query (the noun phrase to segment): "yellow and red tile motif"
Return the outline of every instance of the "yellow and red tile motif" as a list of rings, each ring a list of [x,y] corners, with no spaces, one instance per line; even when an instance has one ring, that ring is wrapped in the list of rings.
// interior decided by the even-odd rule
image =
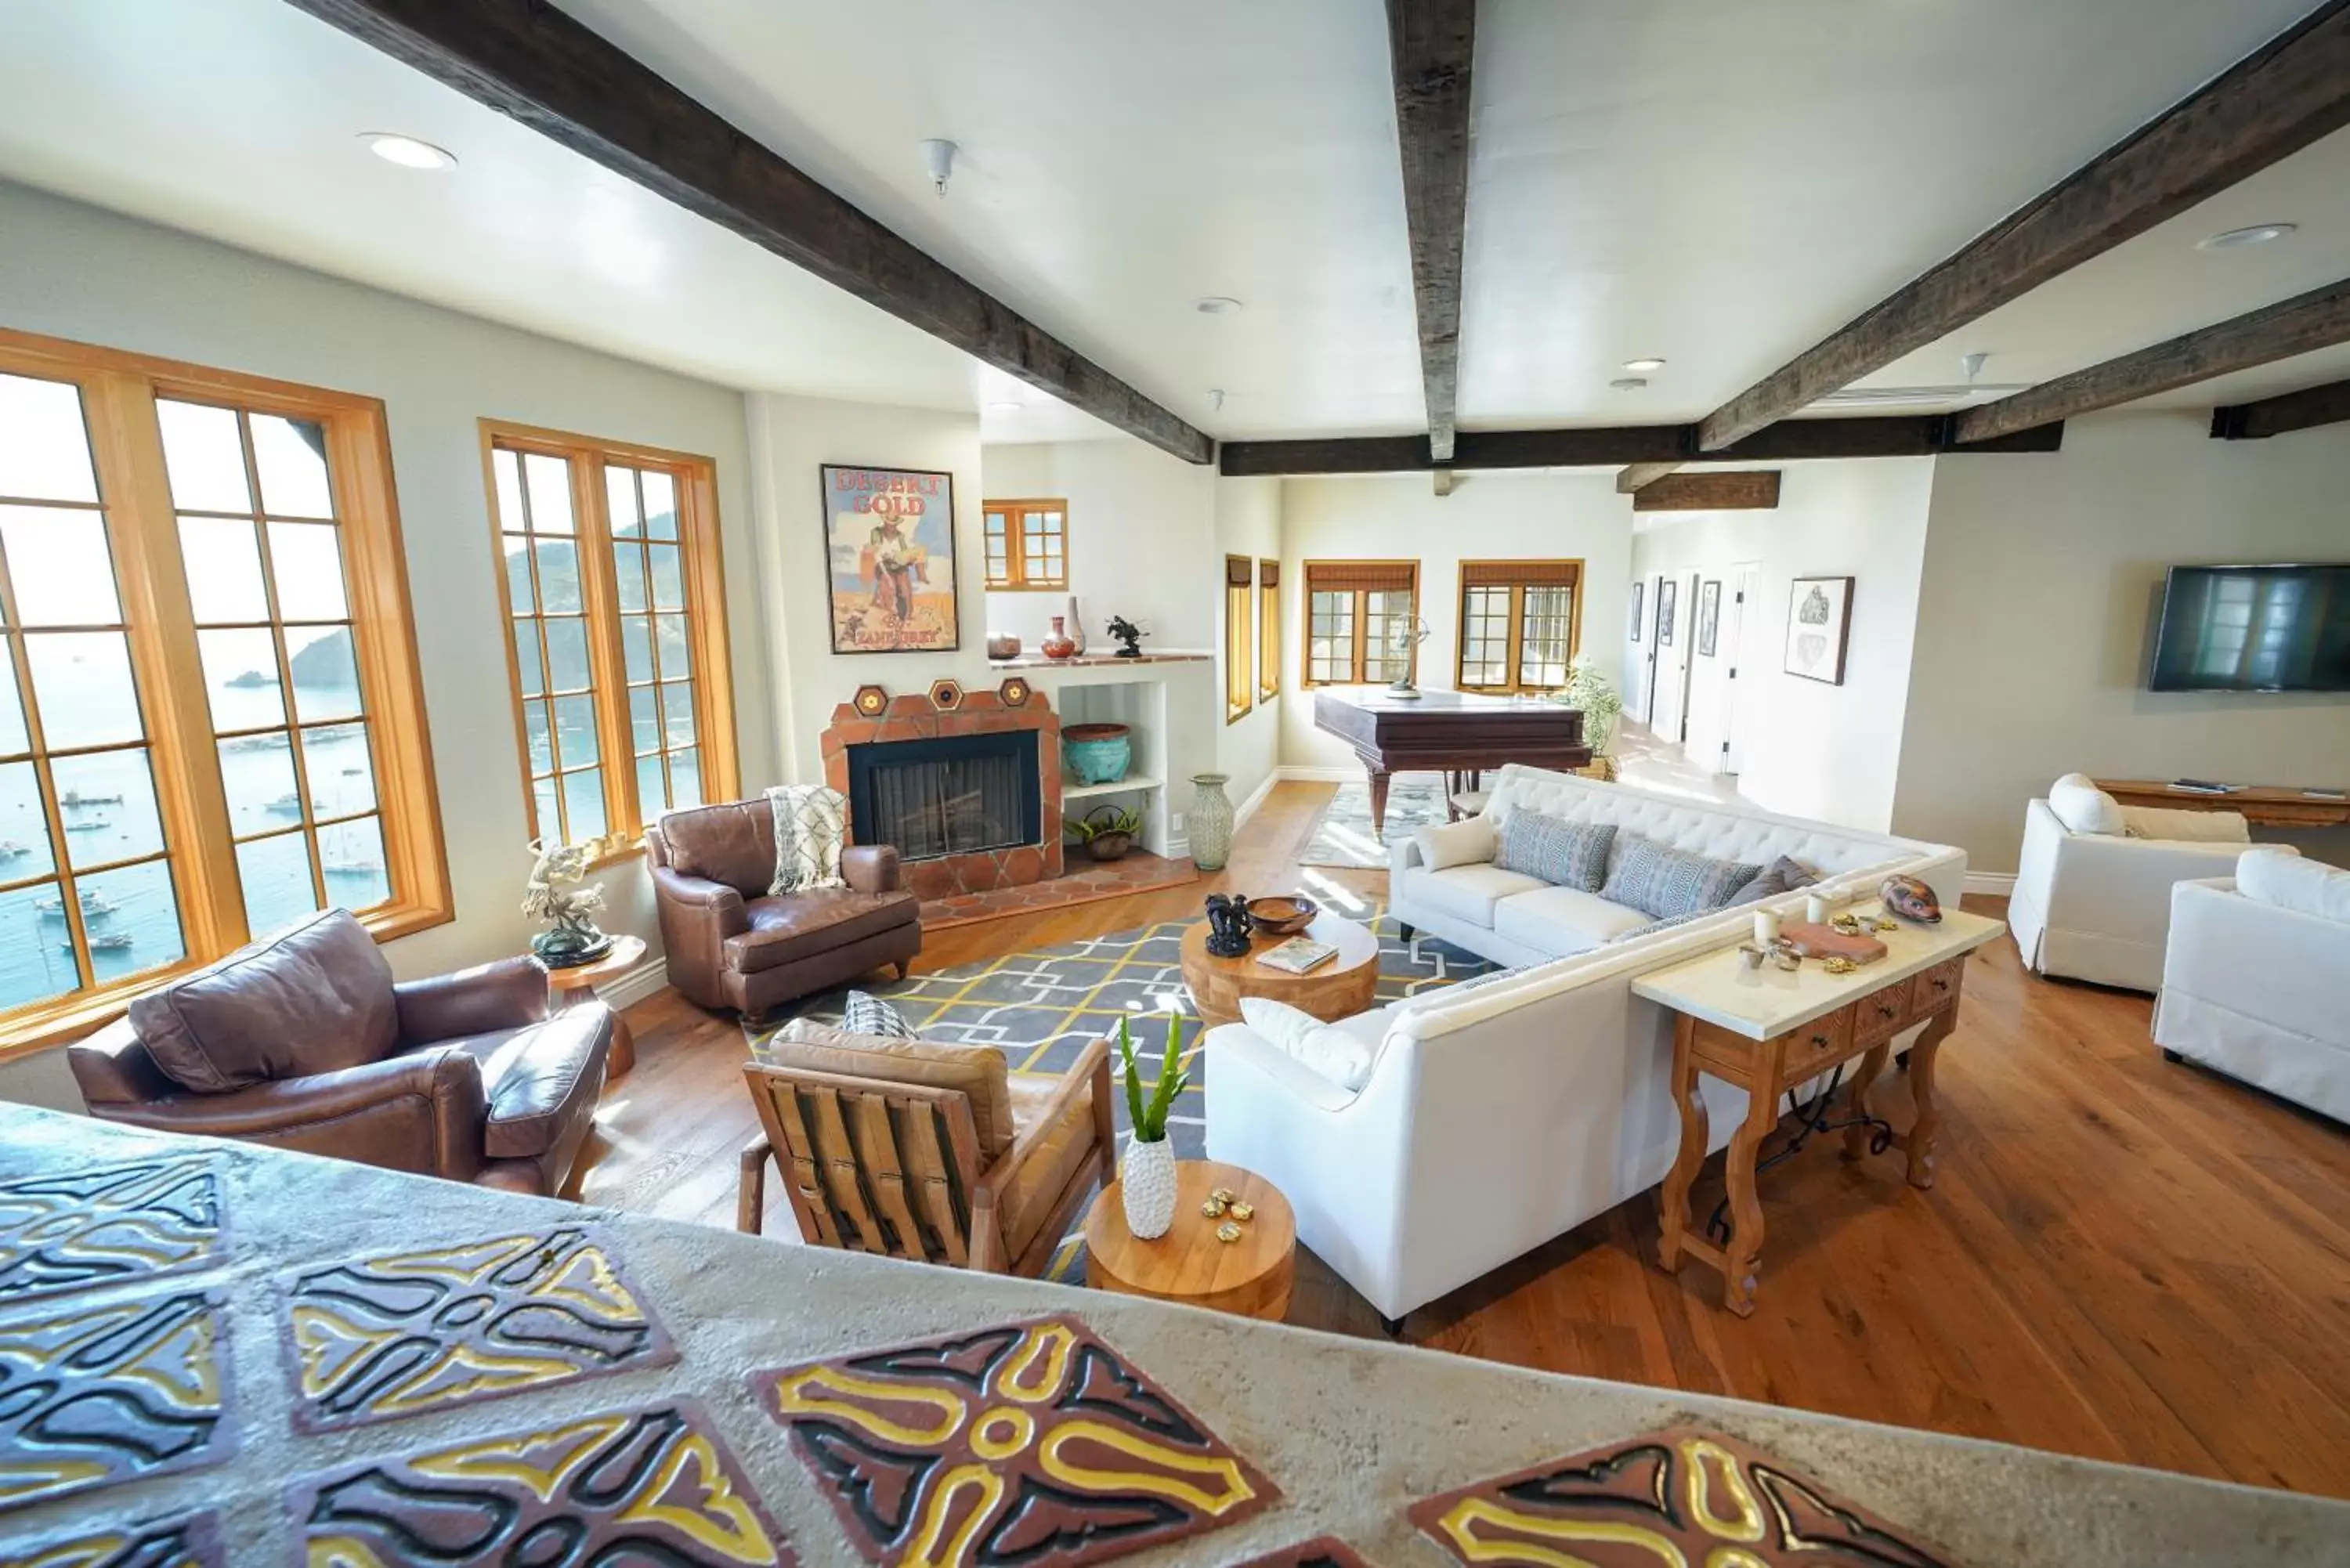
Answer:
[[[160,1275],[205,1266],[216,1258],[221,1231],[219,1182],[211,1156],[110,1166],[65,1174],[43,1174],[0,1181],[0,1306],[73,1290],[152,1280]]]
[[[1682,1564],[1710,1568],[1957,1568],[1939,1550],[1835,1495],[1753,1447],[1720,1433],[1684,1427],[1606,1445],[1418,1502],[1409,1511],[1412,1521],[1464,1564],[1579,1564],[1586,1568],[1657,1568]]]
[[[297,1381],[296,1425],[308,1432],[408,1416],[515,1392],[546,1388],[600,1374],[660,1365],[674,1357],[667,1336],[624,1275],[609,1240],[588,1227],[566,1226],[452,1247],[367,1257],[296,1275],[286,1291],[286,1314]]]
[[[288,1515],[301,1532],[299,1560],[320,1568],[466,1568],[477,1563],[789,1565],[795,1560],[733,1456],[698,1406],[681,1399],[639,1409],[613,1412],[359,1464],[300,1483],[289,1492]]]
[[[180,1518],[90,1527],[86,1524],[46,1539],[0,1547],[0,1568],[222,1568],[224,1563],[214,1515],[205,1512]]]
[[[222,1460],[234,1446],[225,1405],[221,1302],[204,1292],[80,1304],[60,1314],[0,1324],[0,1510]]]
[[[1073,1565],[1096,1563],[1229,1525],[1267,1508],[1280,1494],[1260,1472],[1074,1317],[1056,1316],[754,1375],[753,1384],[761,1406],[790,1428],[792,1443],[860,1551],[881,1564]]]

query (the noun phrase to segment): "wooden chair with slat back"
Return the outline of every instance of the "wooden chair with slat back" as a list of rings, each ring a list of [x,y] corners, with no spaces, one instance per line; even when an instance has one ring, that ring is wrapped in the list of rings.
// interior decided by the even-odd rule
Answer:
[[[962,1089],[750,1062],[743,1072],[765,1133],[742,1150],[737,1228],[754,1234],[763,1231],[766,1167],[775,1161],[805,1242],[996,1272],[1042,1275],[1087,1199],[1114,1175],[1115,1148],[1107,1043],[1097,1039],[1050,1091],[1029,1096],[1010,1147],[992,1163],[984,1161],[971,1096]],[[876,1056],[876,1073],[889,1071],[889,1058]]]

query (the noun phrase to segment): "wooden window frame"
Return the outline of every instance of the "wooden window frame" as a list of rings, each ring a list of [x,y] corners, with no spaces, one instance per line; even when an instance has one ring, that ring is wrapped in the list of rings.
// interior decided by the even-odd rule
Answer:
[[[1301,663],[1300,688],[1371,684],[1367,645],[1368,615],[1367,597],[1374,592],[1393,592],[1395,588],[1316,587],[1316,575],[1342,575],[1365,569],[1400,568],[1407,574],[1406,590],[1411,597],[1406,617],[1415,623],[1419,618],[1420,562],[1416,559],[1329,558],[1302,562]],[[1350,679],[1317,680],[1313,672],[1313,600],[1316,593],[1350,593],[1353,598]],[[1408,674],[1415,682],[1418,678],[1419,644],[1415,643],[1409,657]]]
[[[1228,554],[1224,558],[1224,684],[1227,725],[1237,722],[1253,711],[1256,681],[1252,663],[1255,641],[1251,612],[1256,597],[1253,557]]]
[[[1019,498],[983,501],[982,565],[986,592],[1065,592],[1068,590],[1070,535],[1068,506],[1065,498]],[[1048,513],[1057,514],[1061,574],[1056,577],[1029,577],[1025,563],[1028,518]],[[985,549],[984,519],[992,513],[1005,516],[1005,574],[998,578]]]
[[[495,467],[498,449],[567,461],[598,739],[608,831],[589,843],[591,864],[603,867],[640,852],[646,824],[637,789],[636,764],[605,474],[608,464],[667,472],[676,485],[681,578],[685,592],[702,800],[731,801],[741,794],[714,460],[694,453],[484,418],[479,422],[483,471],[526,827],[535,839],[540,837],[519,666],[512,630],[515,614],[505,562]]]
[[[316,421],[325,432],[327,470],[344,554],[345,586],[365,722],[375,738],[371,757],[390,898],[356,916],[379,942],[452,921],[454,916],[383,402],[380,400],[0,327],[0,371],[78,386],[115,570],[186,957],[50,1001],[28,1003],[0,1017],[0,1061],[75,1039],[122,1014],[131,1000],[204,966],[250,940],[238,868],[156,408],[160,398]],[[288,693],[287,727],[299,727]]]
[[[1281,616],[1279,587],[1280,562],[1263,557],[1258,561],[1258,650],[1257,693],[1260,702],[1271,701],[1281,691],[1280,667],[1281,659],[1280,636]]]
[[[1583,590],[1586,563],[1580,558],[1461,560],[1457,573],[1455,687],[1460,691],[1503,694],[1547,692],[1557,688],[1526,682],[1523,669],[1524,598],[1527,588],[1566,586],[1570,595],[1568,641],[1569,665],[1577,655],[1583,623]],[[1509,591],[1505,665],[1510,680],[1501,684],[1473,684],[1466,679],[1470,596],[1473,590],[1504,587]],[[1516,580],[1471,582],[1481,568],[1490,576],[1531,567],[1555,576],[1562,567],[1573,575],[1570,584],[1532,581],[1533,570]]]

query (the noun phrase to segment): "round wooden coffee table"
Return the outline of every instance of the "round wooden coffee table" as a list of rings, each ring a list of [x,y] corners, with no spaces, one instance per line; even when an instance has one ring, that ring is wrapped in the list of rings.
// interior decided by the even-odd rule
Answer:
[[[1277,1000],[1326,1022],[1336,1022],[1370,1009],[1378,974],[1379,946],[1377,938],[1364,927],[1325,911],[1310,924],[1304,934],[1337,949],[1336,956],[1305,974],[1293,974],[1256,962],[1258,955],[1290,939],[1258,934],[1248,954],[1230,959],[1209,954],[1206,945],[1211,929],[1203,919],[1186,930],[1180,947],[1180,969],[1201,1018],[1209,1027],[1239,1021],[1241,998],[1251,996]]]
[[[1139,1241],[1127,1229],[1120,1182],[1113,1180],[1095,1199],[1085,1227],[1087,1284],[1095,1289],[1190,1304],[1275,1322],[1284,1319],[1292,1291],[1295,1239],[1293,1212],[1283,1195],[1265,1179],[1237,1167],[1204,1160],[1177,1162],[1178,1195],[1174,1222],[1166,1234],[1153,1241]],[[1204,1217],[1201,1207],[1217,1188],[1228,1189],[1255,1210],[1238,1241],[1223,1243],[1214,1234],[1221,1221]]]
[[[643,939],[630,934],[615,934],[609,952],[593,962],[565,968],[546,969],[550,1002],[557,1011],[596,999],[596,986],[622,977],[641,963],[649,947]],[[608,1079],[622,1076],[633,1068],[635,1057],[632,1033],[618,1008],[613,1011],[613,1032],[607,1068]]]

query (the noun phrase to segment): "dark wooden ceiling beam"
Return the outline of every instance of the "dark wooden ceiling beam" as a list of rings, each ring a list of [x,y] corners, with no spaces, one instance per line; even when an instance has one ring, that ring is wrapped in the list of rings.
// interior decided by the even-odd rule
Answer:
[[[1387,0],[1393,81],[1431,460],[1440,464],[1451,456],[1455,441],[1462,260],[1467,198],[1475,0]]]
[[[2350,421],[2350,380],[2342,380],[2251,402],[2218,408],[2214,411],[2211,434],[2215,439],[2258,440],[2328,424]]]
[[[1617,477],[1616,487],[1619,493],[1636,494],[1644,488],[1668,477],[1685,466],[1681,461],[1633,463],[1623,469]]]
[[[1995,438],[2044,423],[2134,401],[2155,394],[2350,341],[2350,280],[2345,280],[2041,384],[2004,399],[1965,410],[1956,418],[1955,435],[1963,443]]]
[[[540,0],[288,0],[296,7],[969,354],[1175,456],[1205,464],[1213,455],[1210,438],[862,212],[588,28]]]
[[[1960,448],[1953,438],[1951,415],[1802,419],[1781,421],[1723,451],[1682,460],[1692,426],[1670,425],[1585,428],[1521,431],[1461,431],[1450,469],[1454,471],[1555,467],[1600,467],[1682,461],[1704,464],[1934,455],[1957,452],[1999,453],[2046,452],[2060,450],[2064,428],[2058,423]],[[1424,440],[1417,435],[1284,441],[1227,441],[1219,448],[1220,472],[1228,476],[1415,472],[1434,468]]]
[[[1635,513],[1775,509],[1780,502],[1782,476],[1778,471],[1737,471],[1677,472],[1651,482],[1632,493]]]
[[[2298,24],[1918,278],[1718,410],[1700,424],[1699,445],[1719,450],[1922,348],[2350,123],[2350,0],[2329,0]]]

